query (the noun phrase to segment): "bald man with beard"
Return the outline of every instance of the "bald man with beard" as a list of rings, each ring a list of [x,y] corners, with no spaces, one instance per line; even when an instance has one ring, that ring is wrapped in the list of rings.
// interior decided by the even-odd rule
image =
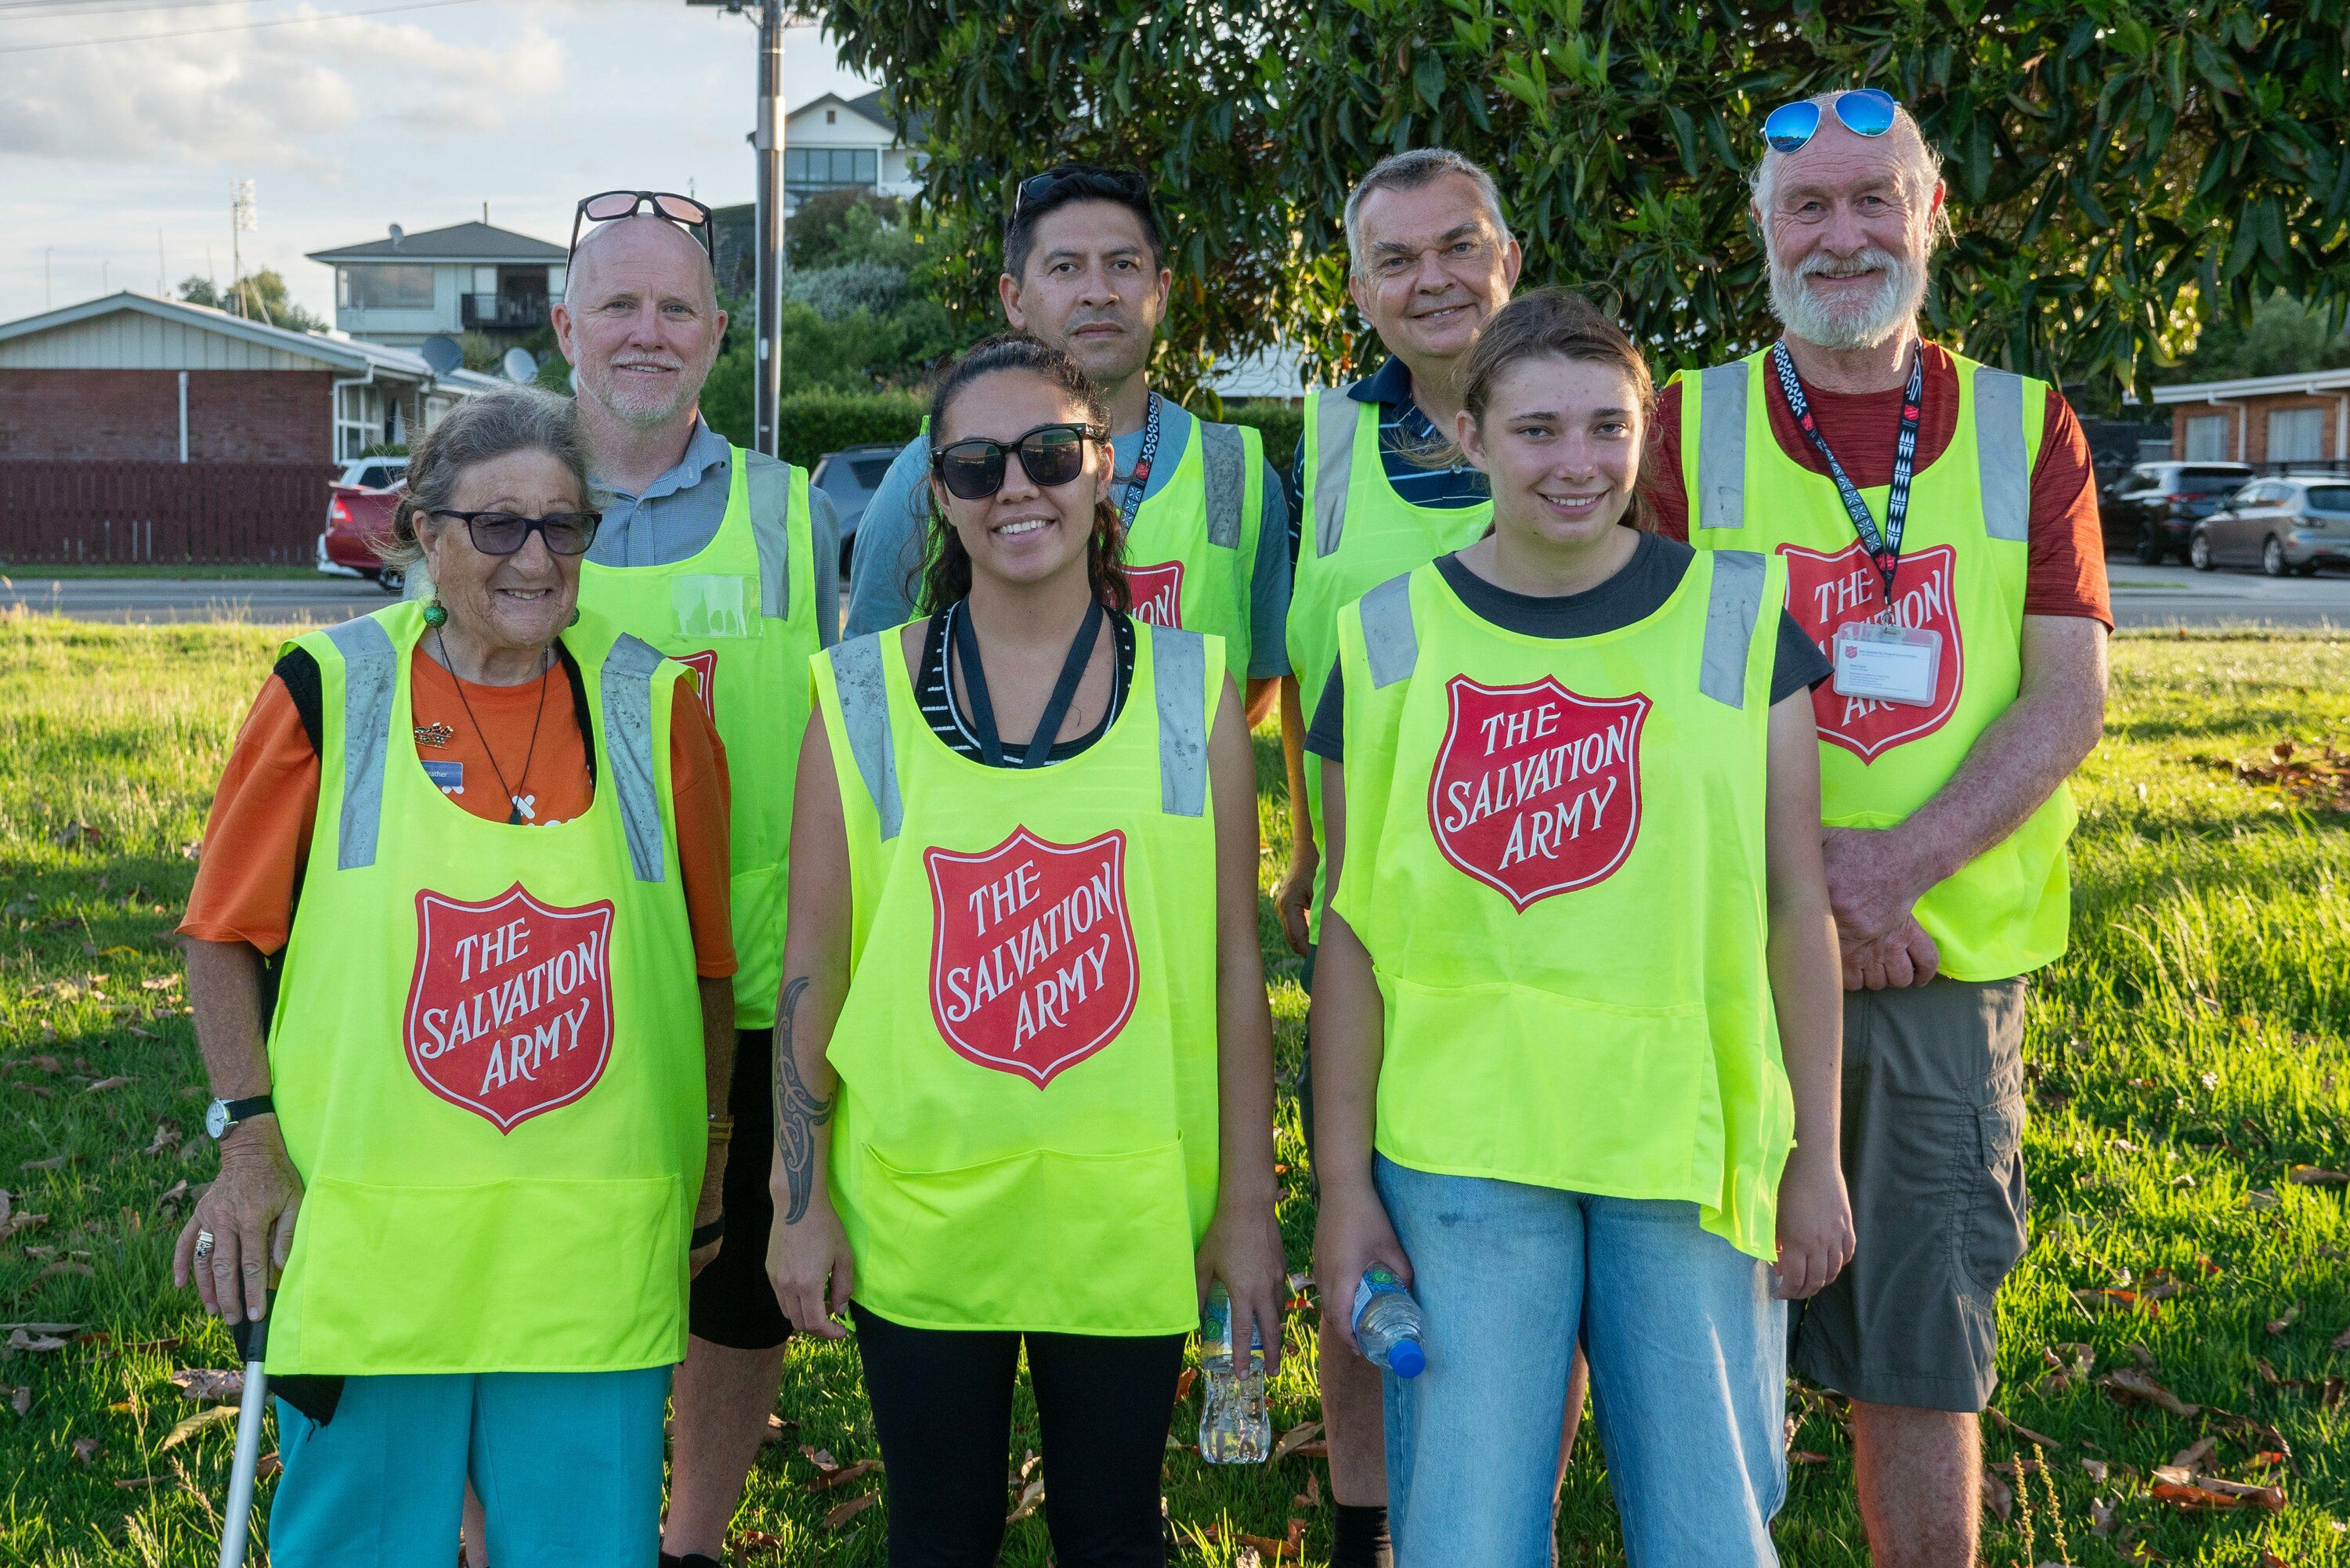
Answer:
[[[729,1101],[733,1129],[712,1124],[710,1158],[725,1161],[723,1238],[718,1256],[692,1282],[690,1351],[675,1378],[673,1469],[661,1563],[713,1568],[776,1399],[788,1331],[764,1268],[773,1213],[767,1188],[775,1128],[769,1075],[783,939],[784,897],[793,783],[809,705],[808,659],[838,634],[838,524],[829,502],[801,469],[733,445],[702,421],[698,401],[725,333],[709,254],[684,224],[646,213],[592,228],[572,255],[564,299],[551,313],[557,344],[573,369],[604,521],[582,572],[579,599],[699,671],[701,696],[716,722],[731,785],[737,1044]]]

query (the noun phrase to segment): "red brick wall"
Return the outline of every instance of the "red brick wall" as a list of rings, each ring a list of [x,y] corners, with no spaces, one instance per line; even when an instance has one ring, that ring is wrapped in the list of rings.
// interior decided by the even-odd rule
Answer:
[[[0,458],[175,461],[179,455],[177,370],[0,369]],[[329,462],[332,458],[331,371],[190,371],[189,376],[189,456],[192,461]]]
[[[2350,457],[2339,442],[2342,395],[2329,391],[2313,395],[2296,393],[2225,400],[2216,404],[2199,402],[2173,405],[2173,457],[2186,458],[2189,421],[2225,413],[2230,420],[2223,457],[2258,464],[2268,461],[2268,416],[2272,411],[2312,407],[2321,411],[2321,461]]]

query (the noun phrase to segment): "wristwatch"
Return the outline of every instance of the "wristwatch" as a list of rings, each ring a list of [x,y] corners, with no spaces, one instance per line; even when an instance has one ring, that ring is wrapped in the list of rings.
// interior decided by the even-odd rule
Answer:
[[[215,1140],[222,1138],[227,1132],[243,1121],[263,1114],[274,1114],[274,1104],[270,1096],[265,1095],[232,1101],[215,1097],[210,1103],[205,1115],[204,1129]]]

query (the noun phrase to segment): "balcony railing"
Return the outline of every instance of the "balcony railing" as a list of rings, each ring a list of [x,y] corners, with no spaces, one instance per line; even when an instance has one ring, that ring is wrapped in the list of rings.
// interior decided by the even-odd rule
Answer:
[[[461,296],[461,319],[464,329],[531,330],[547,323],[547,301],[543,296],[513,296],[469,293]]]

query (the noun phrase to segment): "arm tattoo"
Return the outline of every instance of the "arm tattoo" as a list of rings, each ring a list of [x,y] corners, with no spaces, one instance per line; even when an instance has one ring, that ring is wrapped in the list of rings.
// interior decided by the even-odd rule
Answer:
[[[796,1223],[804,1217],[812,1195],[816,1157],[815,1128],[830,1120],[834,1101],[830,1098],[818,1098],[810,1092],[798,1069],[794,1043],[796,1006],[811,981],[806,976],[792,979],[783,992],[773,1075],[776,1145],[786,1177],[788,1194],[785,1223]]]

